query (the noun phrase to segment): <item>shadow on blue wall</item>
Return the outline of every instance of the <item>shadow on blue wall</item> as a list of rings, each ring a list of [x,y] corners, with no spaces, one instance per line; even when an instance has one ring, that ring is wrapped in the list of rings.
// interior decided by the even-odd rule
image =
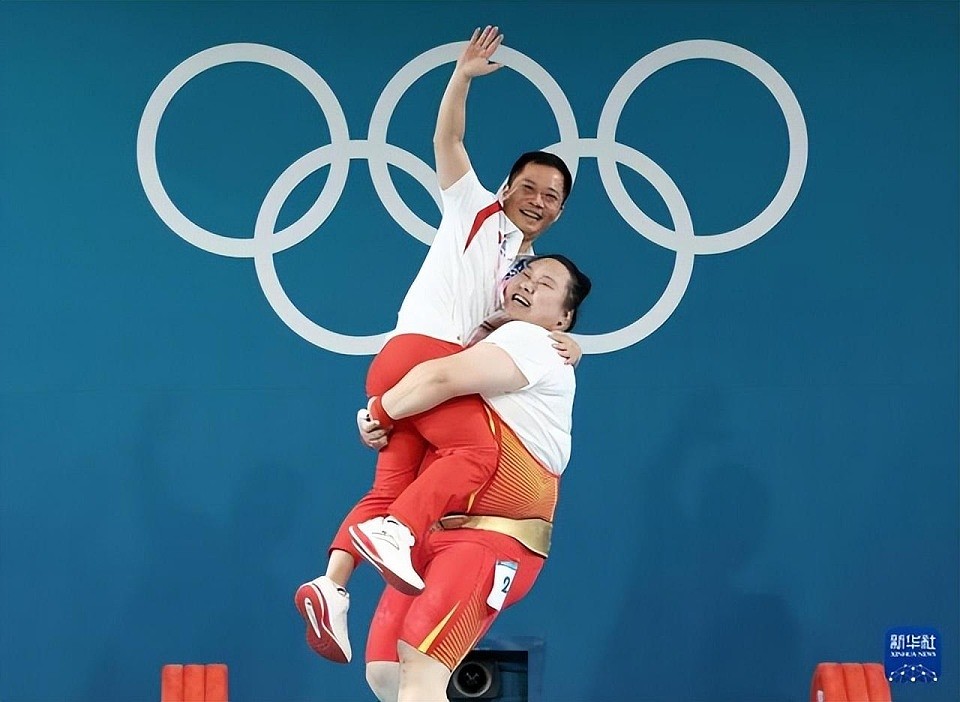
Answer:
[[[133,459],[138,501],[136,512],[141,516],[143,561],[136,565],[140,577],[130,589],[129,599],[107,635],[82,699],[152,699],[159,693],[159,664],[169,662],[185,663],[262,661],[278,648],[277,642],[297,642],[290,624],[294,614],[289,584],[263,562],[290,534],[307,505],[304,480],[290,467],[278,462],[253,464],[238,486],[225,522],[179,504],[166,468],[157,458],[159,448],[167,441],[177,417],[177,406],[172,401],[158,400],[145,410]],[[236,665],[231,670],[231,685],[249,699],[277,699],[272,677]],[[284,674],[282,699],[303,699],[309,686],[307,668],[299,667],[295,674]]]
[[[799,656],[799,627],[796,617],[781,595],[748,591],[737,581],[766,540],[770,518],[768,491],[753,466],[731,460],[730,436],[723,428],[723,402],[716,391],[706,391],[694,399],[674,424],[677,430],[640,474],[638,490],[649,497],[642,513],[637,515],[637,533],[623,535],[624,551],[633,562],[623,564],[636,584],[630,592],[644,594],[644,600],[629,598],[618,609],[626,613],[607,641],[603,662],[595,674],[594,699],[605,699],[613,689],[641,700],[781,701],[800,700],[802,695],[789,687],[794,677],[791,665]],[[690,503],[684,503],[684,495],[697,495]]]

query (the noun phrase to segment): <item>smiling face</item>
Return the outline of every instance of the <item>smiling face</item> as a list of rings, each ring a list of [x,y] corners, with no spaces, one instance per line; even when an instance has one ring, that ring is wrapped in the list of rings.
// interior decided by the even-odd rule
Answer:
[[[543,233],[561,215],[564,197],[564,179],[560,171],[551,166],[537,163],[528,163],[514,177],[503,194],[503,208],[506,215],[523,233],[525,242],[531,242]]]
[[[512,319],[533,323],[552,331],[563,331],[568,327],[572,318],[572,311],[565,308],[572,279],[567,267],[557,260],[549,258],[533,259],[518,273],[507,282],[504,295],[504,310]]]

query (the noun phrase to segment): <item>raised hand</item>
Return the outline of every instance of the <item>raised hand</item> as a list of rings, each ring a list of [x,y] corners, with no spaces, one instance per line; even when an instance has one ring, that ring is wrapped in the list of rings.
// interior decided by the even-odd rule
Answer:
[[[502,66],[498,63],[492,63],[489,59],[500,45],[503,38],[496,27],[488,26],[482,30],[476,29],[457,61],[456,66],[441,99],[434,136],[434,148],[439,187],[444,190],[452,186],[472,168],[464,144],[466,99],[473,77],[490,74]]]
[[[490,58],[502,42],[503,36],[499,31],[498,27],[488,25],[482,30],[476,28],[467,46],[463,51],[457,62],[455,71],[469,79],[479,76],[488,74],[502,67],[502,63],[490,62]]]

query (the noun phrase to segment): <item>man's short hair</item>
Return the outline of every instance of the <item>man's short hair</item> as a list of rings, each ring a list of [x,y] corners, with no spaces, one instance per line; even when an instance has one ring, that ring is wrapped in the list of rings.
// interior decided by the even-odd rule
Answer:
[[[557,156],[551,153],[543,151],[533,151],[522,154],[513,165],[510,171],[507,181],[508,186],[512,184],[515,177],[525,166],[531,163],[550,167],[554,168],[560,172],[563,179],[564,189],[561,205],[565,202],[570,193],[572,186],[572,176],[567,166],[563,160]]]
[[[565,309],[571,312],[570,324],[565,331],[571,331],[574,327],[577,320],[578,307],[589,294],[592,288],[592,282],[570,259],[561,254],[545,254],[535,256],[527,260],[526,264],[541,259],[553,259],[564,265],[570,275],[570,279],[564,304]]]

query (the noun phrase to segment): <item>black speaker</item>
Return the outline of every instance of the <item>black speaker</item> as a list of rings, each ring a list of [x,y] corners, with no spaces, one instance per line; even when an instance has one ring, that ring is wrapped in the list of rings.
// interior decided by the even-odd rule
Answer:
[[[453,672],[447,690],[447,696],[450,702],[468,700],[493,700],[497,702],[528,702],[527,651],[475,650],[469,654]]]
[[[447,695],[450,700],[497,700],[500,693],[500,672],[496,657],[495,652],[472,652],[453,672],[448,686]]]

